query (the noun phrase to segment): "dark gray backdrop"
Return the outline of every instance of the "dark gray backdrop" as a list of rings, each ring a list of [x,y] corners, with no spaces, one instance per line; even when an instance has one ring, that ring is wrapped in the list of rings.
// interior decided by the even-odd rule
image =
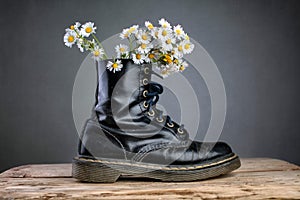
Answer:
[[[28,0],[20,1],[2,0],[0,10],[0,43],[0,171],[22,164],[34,163],[70,162],[76,151],[78,137],[74,125],[72,115],[72,87],[78,68],[86,55],[75,49],[69,49],[63,45],[62,39],[65,27],[77,20],[83,22],[91,20],[95,22],[99,29],[97,35],[103,40],[134,23],[142,24],[147,19],[155,21],[163,16],[173,23],[179,23],[205,48],[215,61],[222,75],[227,93],[228,110],[224,129],[220,139],[229,142],[237,153],[243,157],[274,157],[300,164],[299,103],[300,41],[300,1],[216,1],[182,0],[134,1],[115,0],[101,1],[83,1],[79,0],[69,1],[50,0],[46,1]]]

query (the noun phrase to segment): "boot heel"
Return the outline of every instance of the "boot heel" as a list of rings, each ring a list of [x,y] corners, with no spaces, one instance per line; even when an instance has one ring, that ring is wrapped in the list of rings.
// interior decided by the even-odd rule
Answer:
[[[102,163],[93,162],[84,160],[80,160],[80,158],[76,158],[73,160],[72,167],[72,176],[77,179],[84,182],[92,182],[107,183],[111,183],[116,182],[119,177],[120,177],[120,173],[119,171],[108,166]]]

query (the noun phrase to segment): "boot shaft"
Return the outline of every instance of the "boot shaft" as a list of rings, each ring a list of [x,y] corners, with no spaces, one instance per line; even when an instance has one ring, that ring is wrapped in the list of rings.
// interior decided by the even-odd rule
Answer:
[[[123,128],[128,128],[126,125],[130,122],[135,121],[139,121],[138,118],[142,117],[142,114],[146,109],[143,105],[142,99],[144,88],[151,80],[151,76],[150,72],[152,68],[151,64],[138,65],[133,63],[133,61],[129,59],[121,59],[123,66],[122,70],[114,73],[108,70],[106,66],[109,60],[97,62],[97,85],[96,98],[95,109],[99,122],[104,125],[116,125],[116,123]]]

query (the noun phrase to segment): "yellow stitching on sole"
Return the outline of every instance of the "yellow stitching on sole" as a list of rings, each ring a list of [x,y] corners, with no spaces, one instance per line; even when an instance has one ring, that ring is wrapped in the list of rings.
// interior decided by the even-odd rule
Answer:
[[[228,161],[232,160],[238,156],[236,155],[233,156],[228,158],[220,161],[208,164],[203,165],[199,165],[190,167],[183,167],[177,168],[179,167],[161,167],[148,165],[132,163],[119,162],[100,160],[96,160],[84,158],[77,158],[75,159],[81,160],[85,160],[87,161],[100,163],[116,165],[123,165],[141,167],[155,169],[164,170],[185,171],[183,170],[199,169],[224,163]]]

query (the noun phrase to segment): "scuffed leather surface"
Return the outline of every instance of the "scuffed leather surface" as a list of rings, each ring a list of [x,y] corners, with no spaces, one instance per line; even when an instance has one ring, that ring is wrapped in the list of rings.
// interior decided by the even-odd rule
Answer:
[[[107,61],[100,61],[97,66],[98,78],[98,82],[96,94],[96,100],[93,117],[87,122],[82,133],[81,140],[79,147],[79,154],[84,156],[108,158],[128,159],[140,162],[145,162],[163,164],[194,164],[227,155],[232,153],[231,148],[225,143],[220,142],[216,143],[205,143],[190,141],[188,132],[185,129],[183,135],[177,132],[179,126],[176,122],[172,128],[166,125],[166,120],[160,124],[155,118],[157,116],[152,117],[147,114],[147,109],[143,105],[144,98],[142,92],[150,85],[143,85],[142,80],[146,78],[151,82],[151,73],[147,74],[143,73],[146,66],[151,70],[151,65],[136,65],[130,60],[122,60],[123,68],[120,72],[113,73],[105,69]]]

